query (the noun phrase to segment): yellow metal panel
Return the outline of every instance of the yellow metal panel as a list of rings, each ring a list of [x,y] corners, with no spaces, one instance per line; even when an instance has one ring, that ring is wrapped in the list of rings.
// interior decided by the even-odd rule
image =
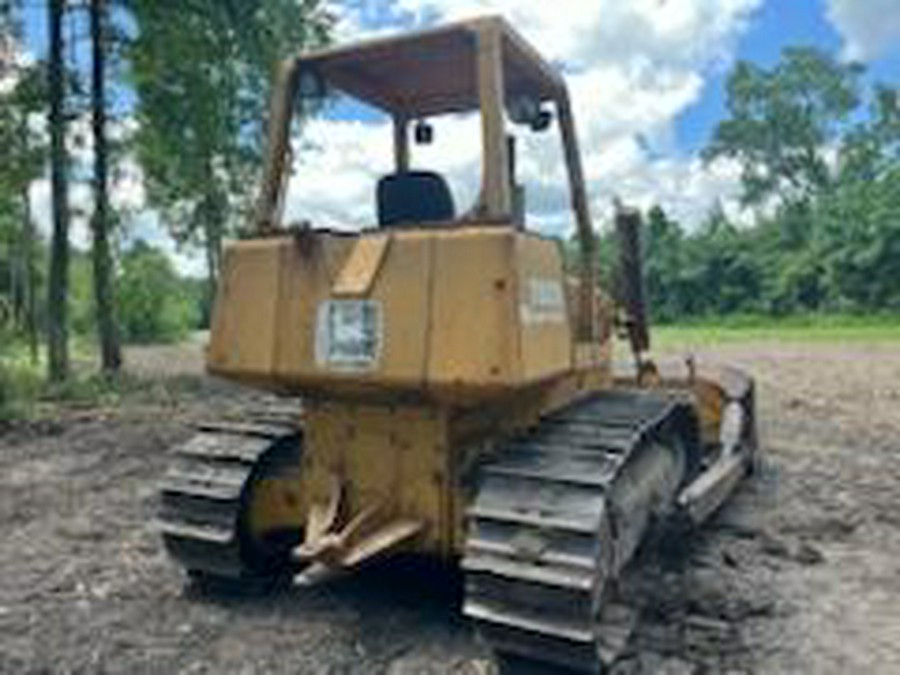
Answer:
[[[391,238],[387,235],[377,235],[375,236],[364,236],[357,239],[350,255],[340,272],[333,286],[332,295],[337,296],[345,296],[364,297],[369,294],[382,263]]]
[[[435,239],[434,286],[432,296],[428,374],[429,385],[435,386],[484,386],[510,384],[518,371],[517,330],[514,264],[515,235],[512,229],[473,228],[461,230],[448,230]]]
[[[314,379],[318,374],[315,359],[315,344],[317,311],[321,302],[329,298],[333,280],[344,266],[356,240],[354,237],[316,234],[308,242],[296,243],[287,240],[282,246],[279,261],[281,276],[276,364],[277,374],[282,380],[296,382],[306,379]]]
[[[557,243],[533,236],[520,235],[517,240],[518,288],[522,370],[519,376],[526,381],[540,379],[569,370],[573,364],[573,348],[564,282],[561,253]]]
[[[209,369],[227,368],[231,372],[242,374],[252,373],[271,377],[274,357],[276,319],[278,308],[278,281],[280,268],[276,246],[268,240],[236,243],[226,249],[222,269],[222,276],[215,306],[208,360]]]
[[[366,379],[376,383],[385,381],[410,388],[421,388],[424,382],[429,326],[429,295],[432,270],[432,242],[430,238],[407,232],[406,236],[395,236],[387,252],[381,271],[369,297],[380,304],[383,320],[383,327],[381,359],[377,369],[365,374]]]

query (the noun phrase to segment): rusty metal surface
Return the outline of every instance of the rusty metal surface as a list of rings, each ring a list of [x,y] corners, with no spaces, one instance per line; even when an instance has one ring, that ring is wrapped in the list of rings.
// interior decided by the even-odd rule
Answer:
[[[645,296],[641,234],[642,223],[639,211],[618,207],[615,222],[619,248],[619,289],[620,301],[626,312],[626,328],[633,353],[637,356],[650,349],[649,320]]]
[[[675,491],[687,474],[688,455],[700,453],[689,406],[663,392],[615,391],[601,394],[544,419],[531,433],[512,441],[498,459],[483,466],[479,491],[468,512],[469,532],[462,564],[466,574],[465,614],[473,620],[480,635],[494,650],[595,673],[618,656],[627,642],[635,614],[611,601],[608,584],[626,565],[652,516],[674,505]]]

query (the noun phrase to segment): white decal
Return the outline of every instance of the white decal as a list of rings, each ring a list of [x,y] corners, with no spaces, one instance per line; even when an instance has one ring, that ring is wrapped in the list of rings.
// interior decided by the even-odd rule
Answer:
[[[320,304],[318,311],[316,333],[316,360],[319,365],[339,370],[368,370],[373,368],[379,357],[382,339],[381,306],[379,302],[368,300],[329,300]]]
[[[561,282],[555,279],[539,278],[528,278],[523,289],[523,296],[520,302],[520,313],[523,324],[560,323],[565,322],[565,297]]]

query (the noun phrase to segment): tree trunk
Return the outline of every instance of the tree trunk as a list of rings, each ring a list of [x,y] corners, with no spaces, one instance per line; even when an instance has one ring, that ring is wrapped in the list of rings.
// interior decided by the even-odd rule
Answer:
[[[91,98],[94,147],[94,169],[93,186],[95,206],[92,219],[93,241],[93,274],[98,336],[100,344],[102,369],[106,373],[115,373],[121,368],[121,353],[118,327],[116,317],[114,280],[109,234],[110,229],[108,183],[108,154],[106,131],[105,88],[105,31],[106,11],[105,0],[90,0],[90,18],[92,50],[92,79]]]
[[[68,235],[70,215],[68,201],[68,163],[65,142],[66,123],[64,106],[65,96],[65,82],[62,32],[65,0],[48,0],[49,44],[48,83],[50,103],[48,119],[51,139],[51,173],[53,224],[49,281],[48,286],[48,376],[51,381],[62,381],[68,377],[69,369],[67,296],[68,291],[69,249]]]
[[[12,238],[8,247],[8,288],[9,316],[10,326],[17,331],[21,329],[23,309],[23,301],[20,260],[21,252],[19,249],[21,242]]]
[[[205,323],[211,322],[212,310],[215,298],[218,282],[220,266],[220,254],[221,242],[218,232],[219,223],[214,223],[209,210],[205,214],[206,222],[204,226],[204,240],[206,252],[207,270],[208,275],[206,292],[205,311],[207,316],[203,317]]]
[[[224,198],[219,190],[215,187],[212,168],[208,164],[207,183],[209,190],[202,201],[200,215],[202,224],[208,276],[206,294],[206,320],[210,322],[220,273],[223,241],[223,224],[225,216]]]
[[[39,356],[38,351],[39,347],[37,317],[37,305],[34,262],[34,227],[31,216],[29,188],[25,187],[22,196],[23,211],[22,234],[22,260],[24,300],[24,323],[30,349],[31,363],[36,366]]]

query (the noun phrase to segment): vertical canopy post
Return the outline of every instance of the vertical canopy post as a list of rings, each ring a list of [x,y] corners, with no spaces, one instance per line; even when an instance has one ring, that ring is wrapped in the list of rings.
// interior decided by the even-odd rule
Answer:
[[[405,116],[395,115],[393,119],[394,140],[395,168],[396,173],[405,173],[409,171],[410,167],[410,148],[408,128],[409,127],[408,120]]]
[[[596,240],[588,204],[585,181],[571,105],[568,94],[564,89],[557,98],[557,107],[560,127],[562,135],[566,165],[569,176],[572,205],[576,216],[580,263],[579,306],[580,325],[577,327],[579,339],[583,341],[593,340],[595,335],[595,304],[594,299],[596,292]]]
[[[280,216],[278,212],[287,173],[291,123],[293,112],[293,103],[297,87],[298,61],[292,58],[281,63],[277,73],[271,97],[268,125],[268,147],[266,152],[262,183],[257,203],[255,217],[256,230],[261,235],[270,234],[279,227]]]
[[[485,217],[490,220],[502,221],[511,218],[512,206],[507,140],[505,131],[503,57],[502,34],[494,23],[482,25],[478,32],[478,50],[477,67],[478,91],[482,115],[482,139],[483,151],[481,208]]]

